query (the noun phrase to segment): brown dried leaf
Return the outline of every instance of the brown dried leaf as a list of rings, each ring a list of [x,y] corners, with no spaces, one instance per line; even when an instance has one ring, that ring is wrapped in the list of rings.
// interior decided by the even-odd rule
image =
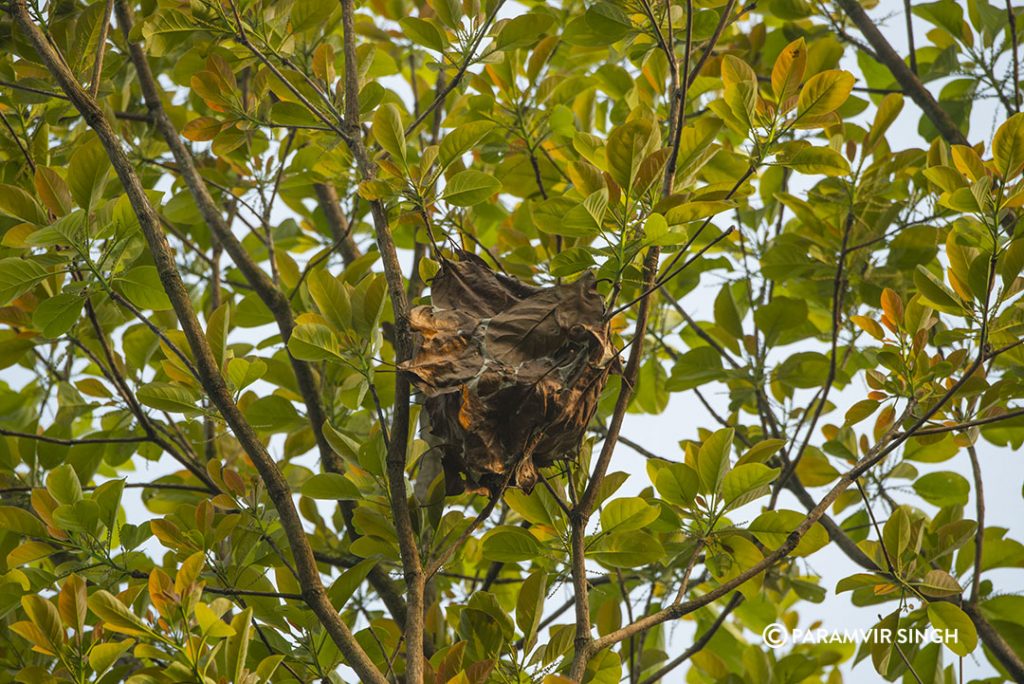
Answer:
[[[539,478],[536,469],[575,455],[616,357],[610,341],[603,300],[597,292],[592,272],[571,283],[540,289],[494,272],[476,256],[462,253],[458,262],[446,261],[431,283],[432,305],[414,309],[410,322],[415,333],[413,358],[401,366],[424,396],[432,432],[440,441],[449,495],[483,487],[496,493],[505,482],[529,491]]]

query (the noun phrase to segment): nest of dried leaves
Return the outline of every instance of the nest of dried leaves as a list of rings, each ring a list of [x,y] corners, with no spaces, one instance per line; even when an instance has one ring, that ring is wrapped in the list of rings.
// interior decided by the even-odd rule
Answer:
[[[531,491],[538,479],[537,469],[574,456],[597,406],[599,396],[616,361],[603,299],[596,290],[594,274],[588,272],[574,282],[540,289],[491,270],[479,257],[462,253],[458,261],[446,260],[431,282],[432,305],[413,308],[414,356],[400,367],[411,375],[412,383],[422,393],[432,432],[440,441],[448,495],[470,490],[485,490],[494,495],[507,485]]]

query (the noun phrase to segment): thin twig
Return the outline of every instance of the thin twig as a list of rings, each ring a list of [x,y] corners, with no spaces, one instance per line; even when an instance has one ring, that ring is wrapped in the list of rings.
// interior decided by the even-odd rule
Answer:
[[[36,166],[32,157],[29,151],[25,146],[10,124],[7,118],[1,110],[0,112],[0,120],[9,133],[24,157],[29,167],[33,174],[36,172]]]
[[[980,463],[976,449],[973,444],[966,448],[971,462],[975,493],[977,526],[974,547],[975,559],[969,603],[976,603],[980,597],[980,586],[982,570],[985,524],[985,505],[982,472],[980,467]]]
[[[97,41],[96,57],[94,62],[89,91],[92,97],[97,97],[99,90],[102,71],[107,44],[107,40],[113,11],[114,0],[106,0],[103,17],[100,26],[100,34]]]
[[[1020,69],[1018,49],[1018,42],[1016,22],[1016,14],[1012,5],[1012,0],[1006,0],[1006,8],[1011,47],[1012,65],[1013,90],[1015,111],[1020,112],[1021,106],[1020,81]]]
[[[743,600],[743,595],[737,592],[730,600],[709,627],[680,655],[662,667],[650,676],[640,682],[640,684],[655,684],[665,676],[688,660],[706,646],[721,627],[729,615]]]

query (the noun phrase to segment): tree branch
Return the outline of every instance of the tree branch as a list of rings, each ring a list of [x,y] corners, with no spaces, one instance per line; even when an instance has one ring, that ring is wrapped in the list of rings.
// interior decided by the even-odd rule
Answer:
[[[16,0],[14,7],[15,18],[47,68],[103,145],[136,215],[149,247],[160,278],[194,356],[204,387],[258,471],[277,510],[291,548],[303,588],[304,599],[320,620],[350,665],[366,681],[382,684],[386,682],[329,601],[287,482],[255,432],[233,400],[193,309],[188,293],[176,268],[172,251],[161,228],[159,220],[132,165],[104,114],[90,95],[86,93],[30,16],[25,0]]]
[[[640,684],[654,684],[702,650],[707,645],[724,623],[727,618],[732,612],[743,600],[743,594],[736,593],[730,600],[708,628],[681,654],[655,672],[650,676],[640,682]]]
[[[362,254],[351,235],[352,227],[341,209],[337,192],[334,186],[330,184],[317,183],[313,186],[321,209],[324,214],[333,239],[337,245],[344,265],[349,265]]]
[[[395,376],[393,416],[386,456],[386,470],[390,493],[390,501],[406,584],[407,617],[403,631],[406,648],[406,679],[410,682],[422,682],[424,675],[423,646],[424,642],[425,576],[416,533],[413,526],[406,485],[407,451],[410,427],[410,384],[406,375],[399,371]],[[380,252],[394,317],[394,344],[397,364],[412,358],[412,343],[408,303],[401,269],[385,208],[380,201],[371,201],[370,206],[377,246]],[[368,180],[374,178],[376,170],[365,149],[360,124],[358,66],[354,20],[354,0],[341,0],[345,66],[345,120],[349,133],[344,136],[362,176]]]
[[[769,509],[774,507],[781,490],[798,466],[807,448],[827,402],[828,396],[836,378],[838,367],[838,341],[842,320],[842,313],[845,291],[844,271],[848,244],[854,220],[853,207],[847,213],[844,225],[842,238],[833,285],[832,300],[832,319],[829,364],[829,369],[820,397],[816,403],[813,415],[806,431],[804,439],[799,448],[783,469],[773,488]]]
[[[940,105],[890,44],[857,0],[837,0],[838,4],[857,27],[874,49],[879,61],[887,67],[908,96],[910,96],[932,122],[944,138],[951,144],[969,145],[968,141],[952,118]]]
[[[974,482],[976,505],[976,518],[977,526],[974,545],[975,560],[970,597],[968,599],[970,603],[975,603],[979,600],[983,555],[985,525],[984,527],[985,511],[983,480],[978,455],[975,447],[971,444],[967,449],[972,469],[972,474]]]

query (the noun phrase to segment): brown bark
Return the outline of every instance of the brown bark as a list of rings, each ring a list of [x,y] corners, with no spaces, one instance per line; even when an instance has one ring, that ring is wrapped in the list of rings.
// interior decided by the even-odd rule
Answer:
[[[285,529],[303,588],[303,597],[351,665],[364,680],[382,684],[386,682],[329,601],[288,485],[273,459],[233,400],[193,308],[191,300],[178,272],[171,249],[162,230],[157,214],[150,202],[130,160],[126,156],[114,131],[96,102],[81,86],[29,15],[25,0],[18,0],[14,7],[15,18],[50,72],[86,122],[96,133],[107,153],[137,217],[149,247],[162,284],[171,302],[193,355],[205,390],[228,424],[260,475]]]
[[[939,104],[891,45],[857,0],[837,0],[840,6],[861,32],[875,51],[878,58],[891,72],[906,94],[910,96],[932,122],[944,138],[951,144],[969,145],[966,138],[949,115]]]

